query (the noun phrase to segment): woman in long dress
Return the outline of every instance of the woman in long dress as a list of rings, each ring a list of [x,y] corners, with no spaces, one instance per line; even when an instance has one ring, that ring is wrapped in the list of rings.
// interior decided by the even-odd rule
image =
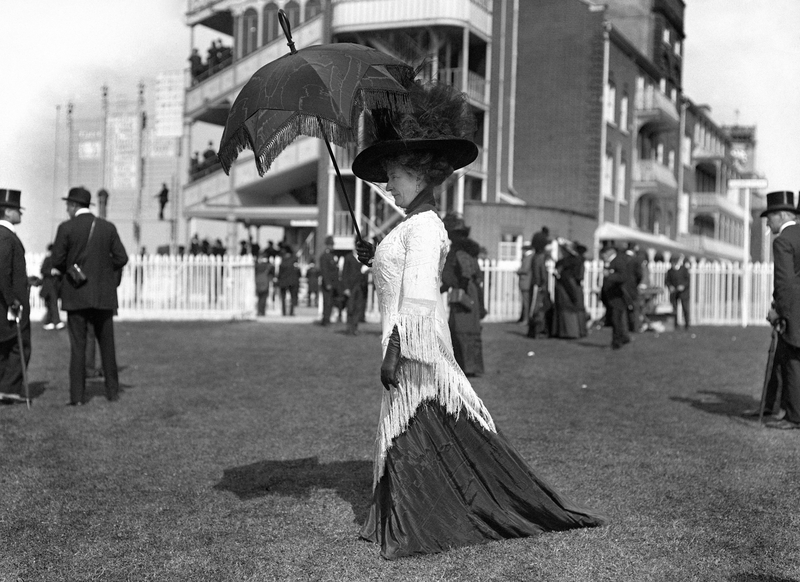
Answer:
[[[555,263],[555,290],[554,313],[551,333],[551,337],[573,339],[585,337],[587,333],[587,318],[582,283],[584,276],[586,247],[579,244],[561,245],[566,254]]]
[[[482,330],[481,321],[486,314],[483,298],[483,274],[478,261],[480,246],[477,242],[469,238],[470,231],[462,217],[453,213],[446,215],[443,221],[451,242],[449,251],[446,257],[441,277],[442,284],[441,291],[450,293],[448,324],[452,340],[454,356],[457,362],[467,377],[483,375],[484,369],[481,334]]]
[[[491,416],[455,360],[440,289],[441,275],[449,245],[447,234],[437,211],[434,191],[454,170],[470,164],[477,157],[477,146],[463,137],[464,97],[446,87],[412,88],[415,114],[436,112],[438,133],[418,130],[429,126],[402,119],[385,129],[384,138],[361,152],[353,162],[353,171],[359,178],[373,182],[385,182],[396,203],[407,215],[375,248],[364,240],[356,243],[360,261],[371,264],[381,312],[383,357],[380,377],[384,387],[375,450],[373,497],[369,514],[360,536],[380,545],[381,556],[388,559],[439,552],[451,548],[502,539],[534,535],[541,532],[602,525],[605,519],[560,495],[544,480],[535,474],[497,428]],[[456,111],[452,122],[442,121],[448,109]]]

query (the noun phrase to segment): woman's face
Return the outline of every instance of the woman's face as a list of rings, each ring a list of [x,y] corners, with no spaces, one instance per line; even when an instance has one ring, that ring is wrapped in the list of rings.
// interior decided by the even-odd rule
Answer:
[[[388,163],[387,168],[388,179],[386,190],[391,193],[397,206],[401,208],[407,208],[425,186],[425,182],[419,174],[410,169],[395,163]]]

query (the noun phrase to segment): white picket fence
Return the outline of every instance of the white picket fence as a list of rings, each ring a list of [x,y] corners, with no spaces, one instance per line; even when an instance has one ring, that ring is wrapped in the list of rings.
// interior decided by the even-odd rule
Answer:
[[[150,255],[131,257],[123,272],[122,281],[118,290],[119,318],[136,320],[245,319],[255,315],[255,284],[253,258],[237,256],[170,256]],[[724,262],[700,262],[691,266],[691,297],[690,304],[692,323],[696,325],[767,325],[766,316],[771,300],[773,267],[771,263],[749,264],[745,275],[741,264]],[[485,303],[488,309],[487,322],[514,321],[520,316],[521,305],[516,262],[486,260],[481,263],[485,274]],[[602,280],[603,264],[599,261],[586,261],[583,286],[585,304],[591,319],[598,319],[605,312],[598,295]],[[659,289],[652,306],[657,313],[672,312],[664,282],[669,265],[664,262],[649,265],[649,287]],[[44,306],[39,296],[38,286],[31,289],[31,313],[35,320],[44,316]],[[27,257],[29,275],[38,275],[44,257],[43,253],[30,253]],[[368,298],[368,316],[372,321],[378,317],[375,294],[371,288]],[[280,314],[280,299],[271,294],[267,307],[268,314]],[[306,304],[307,285],[304,277],[301,281],[299,297],[301,306]]]

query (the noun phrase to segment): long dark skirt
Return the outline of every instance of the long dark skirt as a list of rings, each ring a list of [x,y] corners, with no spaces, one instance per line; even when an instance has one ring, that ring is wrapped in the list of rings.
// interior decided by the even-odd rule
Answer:
[[[543,532],[604,525],[605,518],[590,510],[579,506],[557,493],[545,480],[537,476],[500,432],[492,433],[469,419],[463,411],[457,419],[437,403],[428,403],[421,406],[403,434],[396,438],[387,455],[384,472],[375,489],[369,516],[361,531],[363,539],[380,544],[382,557],[391,559],[418,554],[436,553],[452,548],[503,539],[531,536]]]

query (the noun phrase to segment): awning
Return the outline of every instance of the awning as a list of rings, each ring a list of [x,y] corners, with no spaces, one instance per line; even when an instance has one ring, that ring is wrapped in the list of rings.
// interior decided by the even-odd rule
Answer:
[[[667,251],[671,253],[681,253],[694,256],[698,254],[697,250],[680,243],[663,235],[657,235],[645,232],[629,227],[612,223],[604,223],[598,227],[595,233],[595,240],[600,248],[600,241],[605,241],[612,240],[618,242],[635,242],[646,248],[651,248],[657,251]]]

